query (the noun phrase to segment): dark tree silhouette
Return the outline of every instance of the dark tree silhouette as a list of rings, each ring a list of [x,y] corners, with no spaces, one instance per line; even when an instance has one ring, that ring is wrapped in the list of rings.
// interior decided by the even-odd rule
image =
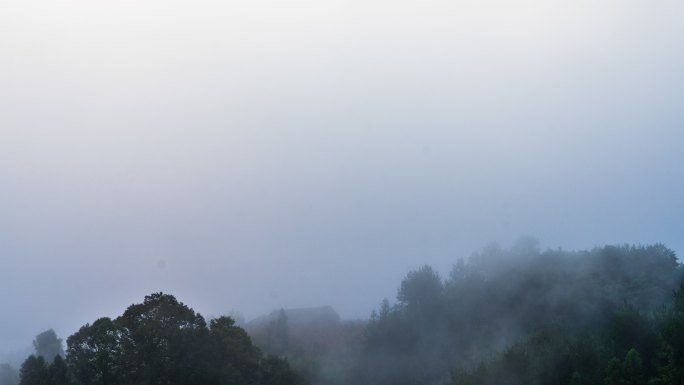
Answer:
[[[31,356],[22,364],[20,385],[273,385],[298,385],[306,382],[290,368],[288,362],[276,356],[263,356],[243,329],[235,325],[234,320],[228,317],[222,317],[212,320],[209,328],[202,316],[169,294],[155,293],[146,297],[142,303],[132,305],[119,317],[113,320],[105,317],[85,325],[67,339],[66,363],[59,354],[55,355],[52,363],[48,364],[43,356]],[[36,340],[37,348],[61,346],[60,342],[52,332],[46,336],[43,332]],[[59,345],[45,342],[59,341]]]
[[[21,367],[20,373],[21,379],[19,385],[50,385],[47,366],[45,359],[41,356],[30,355],[24,362]]]

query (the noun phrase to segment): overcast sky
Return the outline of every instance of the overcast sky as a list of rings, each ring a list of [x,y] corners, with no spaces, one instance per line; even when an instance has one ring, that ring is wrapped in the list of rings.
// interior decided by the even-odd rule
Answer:
[[[456,260],[495,240],[507,245],[521,235],[536,236],[544,247],[575,249],[615,243],[663,243],[683,255],[684,239],[684,1],[577,0],[348,0],[1,0],[0,9],[0,352],[26,348],[37,333],[52,327],[64,338],[100,316],[115,316],[150,292],[168,291],[207,316],[240,310],[248,319],[276,308],[332,304],[344,318],[366,317],[384,296],[392,299],[406,271],[428,262],[445,274]]]

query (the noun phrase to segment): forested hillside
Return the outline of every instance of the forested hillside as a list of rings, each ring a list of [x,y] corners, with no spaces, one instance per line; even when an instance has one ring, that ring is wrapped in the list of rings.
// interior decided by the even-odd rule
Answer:
[[[540,384],[597,385],[684,385],[684,274],[674,252],[662,245],[640,246],[607,246],[587,251],[539,250],[534,240],[524,239],[508,250],[492,245],[466,259],[458,259],[446,278],[427,265],[408,273],[400,285],[395,303],[384,299],[367,321],[343,322],[331,307],[278,310],[251,323],[248,327],[251,336],[228,316],[206,321],[201,315],[168,294],[157,293],[146,297],[143,303],[132,305],[117,319],[100,318],[68,338],[66,351],[53,330],[39,334],[33,344],[37,353],[26,360],[20,369],[20,385],[289,385],[310,383],[316,385],[470,385],[493,384],[518,385]],[[0,368],[0,385],[15,384],[18,373],[6,364]]]
[[[445,281],[428,265],[408,274],[401,284],[395,305],[384,300],[379,310],[372,315],[355,372],[355,382],[367,384],[503,384],[645,384],[647,379],[658,377],[668,384],[682,383],[669,381],[675,367],[681,367],[681,359],[675,343],[682,330],[679,302],[682,295],[677,291],[675,306],[671,304],[674,290],[681,283],[682,271],[673,252],[662,245],[646,246],[609,246],[581,252],[554,250],[540,252],[532,241],[524,240],[509,251],[492,246],[472,256],[467,262],[459,260]],[[639,378],[631,375],[634,366],[640,366]]]

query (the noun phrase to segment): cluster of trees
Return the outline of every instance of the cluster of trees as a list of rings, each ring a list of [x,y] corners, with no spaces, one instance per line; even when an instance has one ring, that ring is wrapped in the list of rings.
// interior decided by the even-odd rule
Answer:
[[[252,337],[229,317],[215,318],[207,324],[202,316],[169,295],[159,293],[147,296],[142,304],[132,305],[117,319],[102,318],[84,326],[68,339],[66,352],[53,330],[41,334],[33,341],[37,353],[23,363],[19,375],[8,366],[0,366],[0,385],[14,384],[19,376],[21,385],[291,385],[309,383],[316,385],[475,385],[486,384],[519,385],[549,384],[576,385],[684,385],[684,272],[674,253],[663,245],[641,246],[608,246],[587,251],[539,250],[534,240],[524,239],[509,250],[492,245],[466,260],[459,260],[445,280],[428,265],[408,273],[399,287],[396,304],[385,299],[367,322],[342,322],[332,309],[320,308],[281,310],[248,327]]]
[[[613,314],[606,330],[577,334],[560,327],[548,327],[515,344],[490,361],[481,363],[476,369],[454,371],[452,378],[452,385],[507,384],[550,384],[587,385],[594,384],[617,385],[684,385],[684,282],[679,289],[675,291],[672,303],[658,311],[643,313],[633,306],[626,304]]]
[[[158,293],[145,297],[144,303],[132,305],[117,319],[101,318],[80,328],[78,332],[68,338],[65,359],[59,353],[48,360],[41,355],[29,357],[22,366],[20,376],[20,385],[224,385],[294,385],[306,382],[289,367],[288,362],[274,355],[264,355],[252,343],[248,334],[229,317],[213,318],[208,325],[202,316],[169,294]]]
[[[684,365],[675,340],[684,337],[684,325],[674,306],[666,307],[682,279],[682,270],[673,252],[662,245],[640,247],[626,246],[609,246],[581,252],[554,250],[541,252],[532,240],[523,240],[510,250],[492,246],[455,265],[448,278],[443,280],[429,265],[410,272],[402,282],[394,306],[385,300],[378,311],[373,313],[365,334],[360,356],[353,370],[353,382],[371,385],[446,384],[646,384],[633,379],[679,378],[674,367]],[[664,384],[684,383],[665,380]],[[636,378],[630,373],[642,370]]]
[[[36,353],[28,358],[23,365],[23,370],[28,372],[27,375],[30,376],[34,373],[41,373],[40,376],[45,379],[46,383],[58,385],[62,383],[58,379],[61,373],[65,371],[64,354],[62,340],[58,338],[54,330],[50,329],[37,335],[33,342],[33,346]],[[20,377],[20,373],[13,367],[9,364],[0,364],[0,385],[15,385],[19,383]]]

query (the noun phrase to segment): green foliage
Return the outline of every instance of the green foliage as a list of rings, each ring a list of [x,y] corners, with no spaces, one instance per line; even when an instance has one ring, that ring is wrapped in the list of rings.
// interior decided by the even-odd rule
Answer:
[[[624,360],[622,368],[622,372],[624,380],[624,385],[645,385],[645,380],[644,365],[641,356],[638,351],[633,348],[628,351],[628,352]]]
[[[609,360],[606,369],[606,376],[604,380],[605,385],[646,385],[644,365],[641,356],[637,350],[632,347],[627,353],[623,360],[614,357]]]
[[[260,375],[260,382],[265,384],[278,385],[304,384],[306,381],[298,376],[296,373],[291,370],[288,362],[274,355],[268,355],[260,361],[260,367],[261,368]]]
[[[67,339],[66,363],[58,354],[49,366],[43,357],[30,356],[22,366],[20,385],[71,385],[73,380],[74,385],[298,385],[304,383],[282,358],[274,356],[264,357],[252,343],[250,337],[228,317],[213,319],[208,327],[203,317],[171,295],[156,293],[146,297],[143,303],[131,305],[121,316],[113,320],[105,317],[85,325]]]
[[[20,368],[20,385],[301,385],[313,379],[316,384],[335,385],[482,385],[684,385],[684,285],[682,271],[673,252],[662,246],[609,246],[584,252],[540,251],[533,239],[524,239],[508,251],[492,244],[466,261],[459,260],[445,281],[428,265],[408,273],[402,281],[394,305],[386,299],[371,314],[369,322],[343,328],[337,322],[319,330],[309,329],[294,333],[284,309],[265,324],[261,333],[253,334],[269,354],[265,355],[252,343],[252,338],[228,316],[206,322],[202,316],[170,295],[158,293],[147,296],[141,304],[131,305],[119,318],[102,318],[84,326],[67,339],[66,359],[62,360],[61,341],[50,331],[37,336],[35,343],[38,355],[29,357]]]
[[[76,333],[67,339],[67,355],[70,369],[77,383],[93,385],[111,385],[121,383],[122,369],[124,361],[123,342],[127,335],[127,330],[108,318],[104,317],[97,320],[91,325],[87,324],[79,329]]]
[[[656,313],[671,300],[671,292],[682,280],[682,273],[673,252],[661,245],[647,246],[609,246],[584,252],[540,251],[535,240],[523,239],[509,251],[492,244],[466,261],[459,260],[444,283],[431,267],[425,266],[408,274],[401,284],[395,306],[383,301],[379,311],[374,312],[366,331],[361,356],[355,369],[355,382],[367,384],[496,384],[641,384],[659,375],[674,380],[684,378],[684,342],[684,320],[668,315],[667,320]],[[676,295],[674,308],[684,309],[684,296],[680,290]],[[624,357],[614,369],[611,357]],[[661,368],[657,356],[667,364]]]
[[[397,297],[400,302],[411,308],[417,308],[420,310],[427,310],[424,308],[434,306],[443,293],[443,285],[438,273],[429,266],[425,265],[415,271],[411,271],[402,282]]]
[[[41,356],[30,355],[24,362],[21,367],[20,374],[21,379],[19,385],[49,385],[49,380],[47,366],[45,359]]]
[[[245,330],[235,325],[234,319],[227,317],[221,317],[210,321],[210,339],[213,344],[213,353],[216,360],[214,366],[219,372],[219,377],[226,379],[226,383],[238,385],[256,383],[260,370],[260,363],[261,355],[258,349],[252,345],[251,339]]]
[[[49,365],[42,356],[37,356],[31,355],[26,359],[22,365],[20,373],[20,380],[19,385],[70,385],[68,369],[66,363],[58,354]]]
[[[179,385],[192,384],[198,381],[206,381],[207,372],[201,368],[203,350],[194,350],[206,340],[208,332],[204,319],[187,306],[179,302],[172,296],[159,293],[146,296],[143,303],[130,306],[116,322],[124,329],[124,337],[121,341],[121,349],[124,353],[122,365],[125,369],[125,379],[126,383],[140,384]]]
[[[54,357],[54,361],[48,366],[47,371],[47,379],[49,384],[54,385],[70,385],[68,370],[67,366],[65,362],[60,355]]]
[[[535,336],[515,345],[486,365],[486,370],[458,371],[452,378],[452,385],[485,383],[510,384],[550,383],[622,385],[682,385],[684,366],[681,360],[681,349],[684,344],[684,322],[677,303],[681,291],[677,291],[671,306],[665,312],[657,311],[645,316],[631,306],[625,305],[611,316],[609,332],[598,337],[583,333],[572,337],[560,330],[551,333],[550,337],[541,339],[547,349],[535,350],[539,338]],[[543,369],[539,371],[531,370],[535,365]],[[646,350],[641,351],[635,346],[640,346]],[[555,373],[556,378],[548,377]]]
[[[613,357],[608,363],[606,370],[605,385],[622,385],[623,381],[622,369],[622,365],[621,361],[617,358]]]
[[[672,305],[664,315],[661,322],[659,343],[660,347],[659,352],[660,365],[659,369],[658,384],[678,385],[684,384],[684,283],[683,281],[678,290],[674,291],[673,301]]]

